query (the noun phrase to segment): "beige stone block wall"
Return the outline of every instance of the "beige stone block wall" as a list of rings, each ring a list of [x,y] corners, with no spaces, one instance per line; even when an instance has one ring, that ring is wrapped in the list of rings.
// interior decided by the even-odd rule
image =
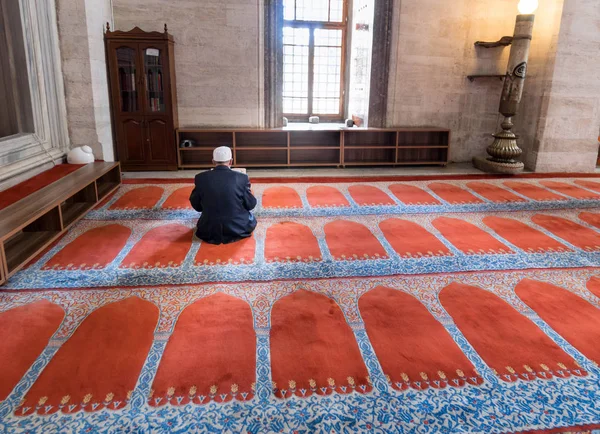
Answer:
[[[259,25],[262,11],[258,0],[180,0],[173,2],[162,0],[113,0],[113,10],[116,30],[129,30],[136,26],[148,31],[162,31],[165,22],[175,41],[175,56],[179,121],[180,126],[226,126],[257,127],[262,124],[262,75]]]
[[[497,131],[502,118],[497,111],[503,82],[492,78],[477,79],[471,83],[465,76],[473,74],[505,74],[510,47],[482,49],[473,45],[476,40],[495,41],[502,36],[513,36],[518,0],[401,0],[394,3],[394,27],[388,99],[388,126],[409,126],[432,125],[450,128],[452,132],[450,160],[458,162],[470,161],[473,156],[485,154],[485,149],[492,141],[491,134]],[[537,14],[532,47],[534,63],[541,64],[529,70],[525,90],[524,100],[528,99],[532,109],[521,108],[521,114],[515,119],[516,125],[515,131],[523,136],[520,142],[526,150],[536,131],[531,125],[541,104],[542,90],[527,93],[530,88],[537,89],[542,86],[537,82],[544,80],[546,55],[558,33],[562,0],[544,0]]]
[[[95,124],[97,139],[102,148],[103,157],[104,161],[115,161],[110,110],[109,91],[108,85],[104,37],[104,29],[107,22],[112,22],[112,9],[110,0],[86,0],[86,16],[90,57],[91,78]]]
[[[89,47],[87,37],[87,31],[85,5],[85,0],[57,0],[57,16],[64,83],[67,111],[69,137],[73,147],[85,145],[90,145],[96,155],[101,154],[101,148],[95,133],[95,126],[94,111],[91,102],[93,98],[91,83],[91,70],[89,58]]]
[[[93,149],[96,158],[111,161],[115,159],[111,125],[108,88],[103,37],[103,25],[112,19],[110,0],[56,0],[58,24],[67,113],[69,135],[72,147],[87,145]]]
[[[545,91],[529,165],[537,171],[591,172],[595,170],[598,151],[598,137],[600,125],[600,6],[597,0],[565,0],[562,13],[562,18],[553,60],[546,84]]]

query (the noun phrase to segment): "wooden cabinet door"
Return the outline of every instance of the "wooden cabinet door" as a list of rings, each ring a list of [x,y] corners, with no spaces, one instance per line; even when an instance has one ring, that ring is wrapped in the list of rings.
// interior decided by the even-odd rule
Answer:
[[[148,164],[176,164],[176,158],[173,134],[173,129],[168,118],[161,116],[146,116],[146,142],[147,156],[146,160]]]
[[[119,159],[124,167],[128,165],[137,165],[144,164],[147,160],[147,147],[145,141],[145,122],[142,116],[137,116],[133,115],[127,116],[118,116],[115,120],[116,135],[118,155]]]
[[[140,63],[143,69],[142,104],[145,122],[146,164],[155,167],[161,165],[176,165],[176,155],[174,145],[174,134],[171,115],[170,80],[167,44],[158,42],[139,42]]]
[[[108,45],[108,57],[110,74],[111,96],[113,111],[114,115],[118,116],[122,115],[141,114],[143,110],[142,103],[142,82],[143,70],[141,66],[140,60],[138,43],[130,42],[111,41]]]
[[[167,51],[167,47],[165,43],[141,43],[139,45],[139,61],[143,71],[142,84],[142,109],[145,114],[157,115],[161,114],[166,116],[171,110],[169,65]]]

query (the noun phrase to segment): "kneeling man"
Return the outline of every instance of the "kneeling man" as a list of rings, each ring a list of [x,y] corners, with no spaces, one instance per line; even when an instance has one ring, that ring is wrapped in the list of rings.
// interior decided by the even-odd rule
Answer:
[[[232,162],[232,153],[230,148],[224,146],[213,150],[213,163],[217,166],[212,170],[195,175],[195,187],[190,197],[190,201],[193,208],[202,213],[197,225],[196,236],[206,242],[212,244],[230,243],[250,236],[257,223],[254,217],[250,211],[256,206],[257,201],[251,192],[249,179],[247,175],[230,169]]]

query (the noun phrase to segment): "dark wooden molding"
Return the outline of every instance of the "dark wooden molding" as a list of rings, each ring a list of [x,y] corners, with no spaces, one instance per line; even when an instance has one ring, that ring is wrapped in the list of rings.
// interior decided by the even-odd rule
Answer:
[[[110,23],[107,23],[105,33],[105,39],[140,39],[140,38],[152,40],[152,39],[161,40],[167,40],[173,42],[173,36],[168,33],[167,23],[164,24],[164,32],[156,32],[158,31],[147,32],[136,26],[129,31],[124,31],[118,30],[110,31]]]
[[[373,47],[372,52],[368,123],[370,127],[385,127],[387,119],[388,82],[389,80],[389,65],[391,52],[393,11],[393,0],[378,0],[374,2]]]
[[[265,30],[264,35],[264,126],[268,128],[277,128],[283,126],[282,96],[283,82],[283,3],[279,0],[265,0],[264,5],[264,26]]]

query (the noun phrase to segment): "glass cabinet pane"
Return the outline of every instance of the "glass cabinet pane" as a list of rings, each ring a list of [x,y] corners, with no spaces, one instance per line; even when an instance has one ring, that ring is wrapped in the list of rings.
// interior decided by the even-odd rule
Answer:
[[[119,47],[116,51],[118,66],[119,91],[121,107],[121,112],[135,112],[139,111],[138,102],[136,59],[137,52],[135,49],[128,47]]]
[[[161,50],[156,48],[147,48],[143,50],[144,68],[146,76],[146,85],[147,105],[146,110],[152,112],[165,112],[165,100],[163,78],[164,80],[164,74],[162,60]]]

